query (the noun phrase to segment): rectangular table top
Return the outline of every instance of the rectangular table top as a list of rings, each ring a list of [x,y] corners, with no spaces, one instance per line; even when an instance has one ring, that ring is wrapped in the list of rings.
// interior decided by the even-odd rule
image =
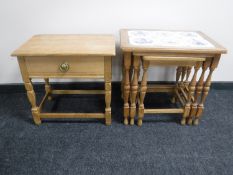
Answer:
[[[128,29],[122,29],[120,32],[121,46],[122,50],[126,52],[163,52],[186,53],[195,53],[216,54],[220,54],[228,52],[226,49],[210,38],[206,35],[199,31],[177,31],[155,30],[150,30]]]
[[[113,35],[35,35],[29,40],[19,48],[12,53],[12,56],[78,56],[82,55],[109,56],[114,56],[115,54],[115,40]]]

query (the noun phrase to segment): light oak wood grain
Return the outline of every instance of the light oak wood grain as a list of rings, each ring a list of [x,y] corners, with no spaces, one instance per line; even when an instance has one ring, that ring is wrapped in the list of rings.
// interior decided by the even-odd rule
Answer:
[[[19,48],[12,53],[12,56],[78,56],[83,55],[87,56],[89,55],[94,56],[92,55],[98,56],[96,55],[103,56],[114,56],[115,54],[115,41],[114,36],[110,35],[35,35]]]
[[[37,125],[41,124],[41,119],[48,118],[105,118],[106,125],[111,125],[111,89],[112,67],[112,56],[115,55],[115,44],[114,37],[109,35],[38,35],[35,36],[14,52],[12,55],[17,56],[21,72],[27,93],[28,99],[32,107],[31,109],[34,121]],[[105,109],[105,113],[44,113],[42,110],[44,104],[47,99],[51,101],[53,94],[104,94],[106,106]],[[52,89],[49,83],[49,78],[90,78],[97,79],[102,78],[105,82],[105,90],[58,90]],[[33,78],[41,78],[45,80],[45,95],[39,105],[37,105],[36,96],[31,79]]]
[[[18,57],[18,60],[22,76],[27,94],[28,99],[31,105],[31,109],[33,117],[34,122],[38,125],[41,124],[41,120],[39,115],[40,111],[39,107],[37,105],[36,97],[31,80],[29,77],[27,69],[25,62],[25,59],[22,57]]]
[[[93,56],[84,56],[68,57],[62,56],[64,57],[55,57],[57,58],[45,56],[43,57],[25,57],[26,64],[28,72],[31,78],[32,77],[38,77],[42,75],[49,77],[60,77],[81,76],[88,76],[86,75],[93,76],[104,76],[104,57],[98,56],[97,57]],[[60,70],[60,66],[64,63],[65,63],[70,66],[68,70],[64,72]]]
[[[141,84],[139,96],[139,101],[138,118],[138,126],[141,126],[142,125],[142,121],[144,116],[144,101],[147,90],[147,84],[148,74],[148,70],[150,62],[146,60],[143,60],[142,63],[143,72]]]
[[[130,89],[131,73],[130,75],[131,61],[131,53],[126,53],[128,52],[124,53],[123,59],[124,67],[123,72],[124,70],[124,79],[123,77],[124,83],[123,81],[124,90],[123,94],[124,98],[124,112],[123,110],[124,116],[124,124],[127,125],[128,125],[128,119],[130,111],[129,105]]]
[[[40,116],[43,120],[44,117],[44,119],[55,118],[80,118],[82,119],[87,118],[100,119],[105,118],[105,115],[102,113],[41,113]]]
[[[163,114],[176,113],[183,113],[184,111],[184,109],[182,108],[178,109],[180,108],[170,108],[166,109],[144,109],[144,113],[149,114],[158,114],[165,113]]]
[[[134,70],[133,74],[133,78],[131,84],[130,102],[131,103],[130,108],[130,125],[134,125],[134,118],[136,114],[136,99],[138,91],[138,79],[139,75],[140,61],[141,61],[139,56],[135,56],[133,60],[133,70]]]
[[[104,62],[104,72],[105,88],[105,124],[107,125],[111,125],[111,97],[112,91],[111,92],[112,87],[111,89],[112,72],[112,62],[111,58],[107,57],[105,57]]]

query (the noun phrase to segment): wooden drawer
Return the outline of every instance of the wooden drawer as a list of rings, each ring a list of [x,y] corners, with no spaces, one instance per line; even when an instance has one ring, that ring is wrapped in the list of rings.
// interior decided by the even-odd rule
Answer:
[[[84,78],[103,78],[104,72],[104,57],[99,56],[95,57],[91,56],[78,56],[80,57],[74,56],[76,57],[25,57],[25,63],[30,77],[49,77],[53,78],[60,77],[66,77],[73,78],[71,77]]]

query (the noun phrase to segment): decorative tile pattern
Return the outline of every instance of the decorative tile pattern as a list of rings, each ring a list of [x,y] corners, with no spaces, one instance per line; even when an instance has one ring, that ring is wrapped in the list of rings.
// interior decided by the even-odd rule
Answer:
[[[146,46],[163,47],[173,47],[192,48],[214,48],[214,45],[213,45],[196,32],[190,32],[170,31],[161,31],[131,30],[132,31],[128,31],[129,41],[130,45]]]

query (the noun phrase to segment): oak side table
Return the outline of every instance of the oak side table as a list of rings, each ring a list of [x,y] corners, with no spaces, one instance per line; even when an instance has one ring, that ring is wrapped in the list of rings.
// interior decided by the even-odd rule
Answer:
[[[217,68],[221,55],[227,53],[226,49],[201,32],[197,31],[173,31],[151,30],[136,30],[124,29],[120,31],[121,43],[121,48],[124,54],[123,63],[122,94],[124,101],[124,124],[128,125],[128,119],[130,116],[130,124],[133,125],[136,112],[136,106],[138,103],[138,126],[141,126],[144,113],[150,114],[163,113],[180,113],[184,116],[182,116],[181,124],[184,125],[187,123],[197,125],[204,109],[204,104],[210,88],[212,73]],[[154,66],[162,66],[172,65],[177,67],[176,78],[176,83],[172,85],[147,85],[148,68]],[[145,109],[144,104],[144,100],[146,93],[150,93],[153,92],[168,92],[174,94],[173,103],[178,102],[182,108],[153,109]],[[143,73],[141,82],[139,86],[139,77],[141,62]],[[199,79],[198,76],[198,71],[202,68]]]
[[[105,119],[106,126],[111,124],[111,92],[112,62],[112,58],[115,54],[115,41],[114,36],[110,35],[35,35],[18,49],[12,53],[12,56],[17,56],[22,76],[30,103],[33,117],[35,124],[40,125],[42,119],[51,118],[101,118]],[[104,94],[106,106],[105,109],[105,113],[46,113],[42,112],[43,103],[48,99],[50,99],[52,94]],[[56,90],[51,88],[48,80],[52,78],[70,78],[89,79],[104,79],[105,83],[105,90]],[[34,78],[40,78],[45,80],[45,95],[41,103],[38,105],[36,101],[36,95],[33,88],[32,79]]]

